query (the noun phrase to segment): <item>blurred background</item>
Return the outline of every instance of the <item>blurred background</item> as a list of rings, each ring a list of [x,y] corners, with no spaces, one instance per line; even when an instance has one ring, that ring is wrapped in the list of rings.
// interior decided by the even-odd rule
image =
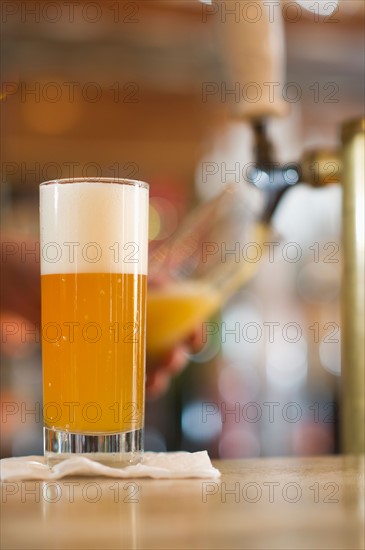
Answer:
[[[175,234],[186,214],[198,203],[209,200],[231,182],[244,184],[244,168],[255,159],[253,120],[264,117],[275,160],[281,163],[297,162],[306,150],[314,147],[337,148],[340,142],[339,126],[344,120],[361,115],[364,108],[364,1],[346,0],[339,2],[267,2],[271,11],[260,2],[201,2],[193,0],[77,2],[2,2],[1,164],[2,304],[1,402],[3,419],[1,457],[42,453],[41,401],[42,397],[41,353],[37,325],[40,321],[38,186],[41,181],[64,177],[116,176],[146,180],[151,188],[150,237],[152,248]],[[341,266],[341,184],[313,190],[303,182],[285,195],[272,221],[278,245],[273,258],[265,254],[252,279],[225,305],[213,321],[220,329],[200,351],[187,357],[189,364],[164,395],[146,401],[146,450],[208,449],[212,457],[230,458],[285,455],[338,453],[338,400],[341,371],[339,301]],[[240,335],[232,332],[238,322]]]

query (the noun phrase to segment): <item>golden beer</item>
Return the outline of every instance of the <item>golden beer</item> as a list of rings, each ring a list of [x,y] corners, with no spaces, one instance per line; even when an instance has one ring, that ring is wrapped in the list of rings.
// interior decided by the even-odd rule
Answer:
[[[186,338],[197,328],[199,324],[205,321],[218,310],[221,302],[221,295],[211,287],[197,282],[181,282],[177,283],[171,283],[165,287],[157,288],[149,288],[147,304],[147,353],[156,356],[161,355]]]
[[[55,274],[42,276],[42,298],[44,386],[44,418],[47,427],[76,432],[120,432],[142,428],[143,420],[144,386],[145,311],[146,279],[144,275],[93,273]]]
[[[42,336],[45,454],[52,460],[64,459],[71,453],[84,453],[104,462],[127,463],[138,461],[141,456],[143,441],[144,407],[146,294],[148,214],[148,186],[141,182],[105,179],[87,180],[76,179],[47,182],[41,185],[40,202],[41,228]]]

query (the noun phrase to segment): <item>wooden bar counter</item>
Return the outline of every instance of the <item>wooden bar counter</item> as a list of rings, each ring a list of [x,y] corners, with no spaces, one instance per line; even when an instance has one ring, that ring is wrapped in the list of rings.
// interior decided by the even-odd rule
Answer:
[[[121,480],[102,478],[70,478],[49,482],[3,482],[2,487],[2,525],[1,545],[2,549],[183,549],[250,549],[355,550],[364,548],[364,482],[363,457],[328,456],[309,458],[286,458],[215,461],[214,465],[222,471],[220,480]]]

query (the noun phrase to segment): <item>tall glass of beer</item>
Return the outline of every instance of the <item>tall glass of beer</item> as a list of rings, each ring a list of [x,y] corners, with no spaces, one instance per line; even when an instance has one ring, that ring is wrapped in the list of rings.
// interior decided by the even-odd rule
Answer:
[[[78,179],[48,181],[40,185],[42,316],[43,407],[44,419],[44,450],[49,464],[71,457],[75,453],[115,466],[135,463],[141,460],[143,449],[145,359],[145,325],[148,225],[148,184],[138,181],[103,178],[76,178]]]

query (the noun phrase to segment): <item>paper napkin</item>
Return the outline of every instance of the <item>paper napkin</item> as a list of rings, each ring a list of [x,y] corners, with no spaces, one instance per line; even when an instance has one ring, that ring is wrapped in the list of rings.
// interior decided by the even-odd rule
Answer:
[[[110,467],[78,455],[65,460],[50,468],[46,463],[45,456],[33,456],[1,459],[0,463],[1,481],[30,480],[54,480],[72,476],[84,476],[120,478],[144,478],[167,479],[202,478],[216,478],[221,476],[220,471],[213,467],[207,451],[202,451],[193,453],[185,452],[158,453],[145,451],[142,463],[121,468]]]

